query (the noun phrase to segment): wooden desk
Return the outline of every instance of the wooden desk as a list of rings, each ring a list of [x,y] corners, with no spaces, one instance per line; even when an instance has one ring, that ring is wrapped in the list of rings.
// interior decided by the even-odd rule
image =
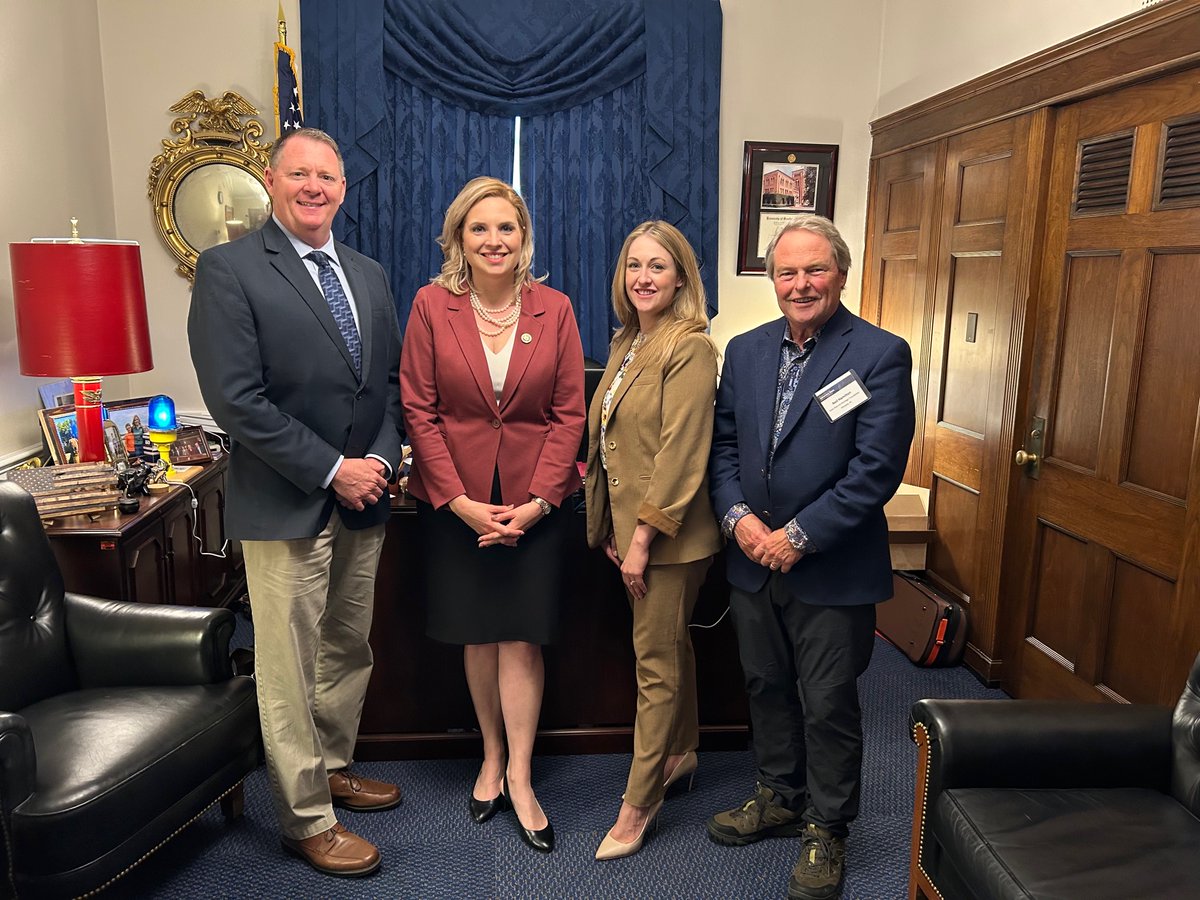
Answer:
[[[376,662],[367,695],[356,755],[365,760],[474,756],[482,752],[462,665],[462,649],[427,639],[420,581],[423,574],[415,509],[405,502],[394,505],[376,584],[374,619],[371,638]],[[584,512],[572,511],[560,642],[545,649],[546,685],[536,751],[546,753],[630,752],[636,694],[631,615],[617,570],[601,552],[587,549]],[[748,714],[733,625],[728,615],[714,629],[691,629],[697,658],[701,741],[705,749],[740,749],[746,747]],[[706,624],[717,620],[729,602],[722,558],[717,557],[702,591],[693,621]]]
[[[117,600],[204,606],[225,606],[245,595],[245,577],[240,545],[233,541],[225,559],[203,555],[192,531],[199,535],[204,551],[217,553],[225,539],[224,524],[226,459],[221,457],[187,480],[197,500],[193,515],[192,494],[186,487],[174,486],[163,492],[141,497],[139,511],[125,516],[113,510],[93,520],[86,516],[66,516],[44,526],[69,591]]]

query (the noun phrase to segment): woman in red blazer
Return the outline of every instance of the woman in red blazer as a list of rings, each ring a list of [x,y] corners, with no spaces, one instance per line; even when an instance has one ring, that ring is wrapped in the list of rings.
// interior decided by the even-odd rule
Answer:
[[[414,454],[408,490],[415,496],[427,547],[427,633],[436,640],[464,645],[465,671],[484,744],[484,760],[470,796],[470,814],[480,824],[511,805],[521,839],[536,850],[553,850],[554,832],[531,787],[531,757],[543,691],[542,644],[552,641],[556,629],[564,518],[557,508],[581,484],[575,460],[584,428],[583,354],[570,299],[531,277],[532,237],[527,207],[513,188],[493,178],[476,178],[467,184],[448,208],[439,242],[445,256],[441,274],[417,293],[406,329],[400,369],[404,415]]]

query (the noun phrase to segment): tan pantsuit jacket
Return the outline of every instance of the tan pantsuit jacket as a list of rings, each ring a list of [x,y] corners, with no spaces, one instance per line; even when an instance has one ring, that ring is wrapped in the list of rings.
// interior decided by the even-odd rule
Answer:
[[[634,359],[612,399],[606,436],[607,473],[600,460],[600,415],[603,398],[632,342],[632,335],[612,346],[608,365],[589,409],[589,443],[586,481],[588,546],[601,547],[610,533],[615,535],[618,555],[625,556],[638,523],[647,523],[661,532],[651,545],[649,563],[655,565],[689,562],[711,556],[720,549],[720,536],[709,498],[707,464],[713,424],[716,381],[716,352],[705,335],[691,334],[681,338],[665,364],[646,366],[645,348]]]

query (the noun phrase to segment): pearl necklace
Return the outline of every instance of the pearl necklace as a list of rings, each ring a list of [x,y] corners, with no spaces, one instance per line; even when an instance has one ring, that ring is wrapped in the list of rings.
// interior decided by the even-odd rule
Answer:
[[[497,331],[491,332],[477,326],[479,333],[486,337],[497,337],[517,322],[521,311],[521,298],[520,289],[518,288],[514,298],[509,304],[497,310],[490,310],[483,306],[477,293],[472,286],[469,290],[470,303],[473,309],[482,320],[497,327]],[[504,315],[497,317],[494,313],[501,313],[506,310],[511,310]]]

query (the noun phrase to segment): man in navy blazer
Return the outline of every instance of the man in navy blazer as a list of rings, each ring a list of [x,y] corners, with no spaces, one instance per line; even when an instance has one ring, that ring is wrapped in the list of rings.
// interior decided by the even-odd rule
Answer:
[[[261,230],[200,254],[188,323],[191,354],[201,391],[212,417],[231,439],[225,518],[229,536],[242,541],[255,629],[255,670],[266,761],[285,848],[328,875],[367,875],[380,865],[378,849],[337,823],[333,805],[364,811],[390,808],[401,801],[397,786],[359,777],[349,770],[372,661],[369,638],[375,575],[389,511],[386,483],[400,465],[399,329],[390,288],[381,265],[331,238],[331,224],[345,194],[344,162],[333,139],[315,128],[286,133],[273,147],[266,179],[274,214]]]
[[[874,644],[875,604],[893,595],[884,505],[902,480],[915,425],[910,349],[903,340],[854,316],[840,302],[850,263],[849,249],[829,219],[808,215],[791,221],[770,244],[765,261],[783,317],[732,339],[728,345],[717,398],[709,477],[714,509],[728,538],[727,567],[732,609],[749,699],[758,776],[755,795],[738,808],[717,814],[707,824],[713,841],[738,846],[770,836],[802,836],[802,852],[789,881],[789,898],[835,897],[842,885],[845,836],[859,808],[862,738],[857,679],[869,662]]]

